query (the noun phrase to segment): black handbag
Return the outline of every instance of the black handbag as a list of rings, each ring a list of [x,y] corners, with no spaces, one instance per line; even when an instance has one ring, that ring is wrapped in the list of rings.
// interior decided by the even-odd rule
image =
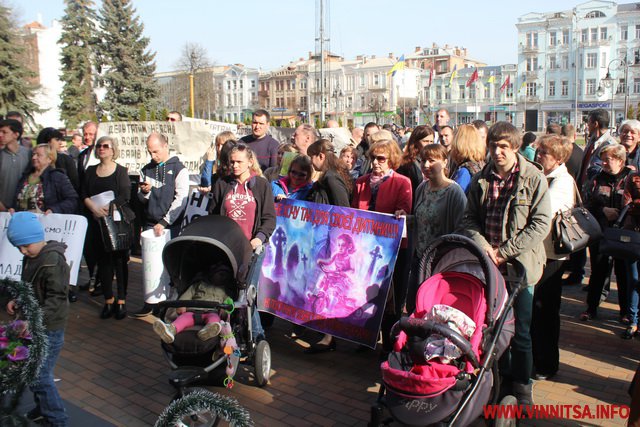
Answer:
[[[554,249],[557,254],[570,254],[585,248],[590,244],[594,243],[600,240],[603,236],[602,230],[599,223],[595,218],[583,205],[581,197],[574,181],[574,190],[578,205],[574,208],[558,212],[553,220],[552,227],[552,237],[554,245]]]
[[[109,207],[109,211],[107,215],[99,218],[99,223],[105,252],[109,253],[116,251],[128,250],[132,246],[133,232],[133,222],[131,217],[132,212],[124,206],[118,210],[114,203],[110,203]],[[114,218],[114,211],[120,211],[120,219],[118,222]]]
[[[631,205],[627,205],[621,212],[618,218],[612,227],[605,228],[604,233],[604,237],[599,246],[600,253],[614,258],[625,259],[640,261],[640,232],[633,230],[622,228],[623,221]]]

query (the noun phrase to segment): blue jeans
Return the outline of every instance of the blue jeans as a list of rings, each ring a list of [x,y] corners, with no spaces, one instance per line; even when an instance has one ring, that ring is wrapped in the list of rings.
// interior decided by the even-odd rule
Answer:
[[[532,319],[534,286],[528,286],[519,293],[515,300],[513,308],[515,319],[515,334],[511,341],[511,345],[504,353],[499,362],[499,366],[503,376],[511,379],[512,381],[524,384],[529,384],[533,366],[532,341],[530,332],[530,328]]]
[[[264,330],[262,326],[261,321],[258,310],[257,310],[255,306],[254,305],[251,321],[252,332],[253,338],[254,340],[261,335],[265,336],[264,335]]]
[[[53,371],[64,342],[64,329],[52,331],[47,331],[48,342],[49,344],[48,353],[45,359],[36,382],[30,388],[34,395],[34,400],[40,412],[46,419],[50,426],[69,426],[68,417],[64,405],[55,385]]]
[[[626,262],[627,266],[628,279],[627,284],[627,291],[628,311],[630,319],[630,326],[637,326],[638,322],[640,298],[640,293],[639,270],[638,272],[639,263],[635,261],[633,262]]]

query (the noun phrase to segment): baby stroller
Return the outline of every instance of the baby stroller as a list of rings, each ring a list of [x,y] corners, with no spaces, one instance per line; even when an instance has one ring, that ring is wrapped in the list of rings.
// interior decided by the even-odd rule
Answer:
[[[482,415],[483,405],[496,401],[499,394],[499,376],[496,362],[508,346],[514,333],[514,318],[511,310],[515,296],[523,285],[523,268],[518,264],[510,266],[514,276],[507,278],[513,289],[509,297],[503,275],[485,253],[472,240],[460,235],[446,235],[436,240],[425,253],[418,267],[418,283],[422,283],[417,291],[415,312],[408,317],[404,317],[393,327],[394,349],[381,367],[383,382],[376,403],[372,406],[370,426],[387,425],[394,421],[407,425],[447,425],[466,426]],[[466,336],[449,323],[435,320],[431,313],[444,306],[474,322],[475,330],[460,328],[471,332]],[[452,361],[437,357],[426,360],[426,345],[435,339],[439,345],[444,343],[454,347],[459,357]],[[391,418],[384,418],[385,407],[390,412]],[[504,403],[513,401],[506,399]]]
[[[197,300],[179,300],[165,301],[159,304],[161,320],[165,318],[168,308],[184,307],[188,309],[226,311],[239,349],[228,355],[220,351],[219,337],[203,341],[197,337],[197,327],[188,329],[176,335],[172,344],[161,342],[164,353],[172,369],[169,381],[177,390],[174,400],[183,396],[185,388],[192,385],[221,383],[228,375],[228,367],[232,367],[232,378],[241,359],[254,364],[256,384],[262,387],[268,383],[272,358],[267,340],[256,341],[252,333],[251,320],[256,301],[256,288],[251,279],[256,277],[263,255],[257,252],[252,252],[252,248],[237,223],[227,217],[211,215],[198,218],[185,227],[180,235],[167,243],[162,253],[163,263],[171,279],[171,284],[178,296],[184,293],[197,275],[207,270],[209,266],[222,260],[227,263],[235,276],[235,281],[224,288],[233,290],[230,300],[224,303]]]

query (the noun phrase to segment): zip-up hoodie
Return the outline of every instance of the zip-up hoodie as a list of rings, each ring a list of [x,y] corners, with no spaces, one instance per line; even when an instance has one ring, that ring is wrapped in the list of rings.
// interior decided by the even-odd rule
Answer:
[[[70,268],[66,261],[64,253],[67,246],[63,243],[56,241],[48,241],[39,254],[33,258],[24,256],[21,276],[22,280],[31,284],[36,298],[43,310],[45,328],[49,331],[64,329],[66,325],[68,314],[68,288],[70,272]]]

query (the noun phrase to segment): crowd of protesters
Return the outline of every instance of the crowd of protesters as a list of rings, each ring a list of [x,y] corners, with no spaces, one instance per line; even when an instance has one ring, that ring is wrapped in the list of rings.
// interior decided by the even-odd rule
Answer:
[[[288,198],[412,217],[408,238],[402,242],[382,323],[382,354],[391,351],[389,331],[402,314],[413,311],[418,286],[415,271],[425,250],[438,236],[459,232],[472,238],[502,271],[510,260],[517,260],[525,267],[527,286],[515,301],[515,336],[501,366],[507,387],[523,405],[533,403],[531,381],[552,378],[559,370],[560,310],[562,286],[583,282],[586,250],[566,256],[556,253],[549,233],[555,213],[574,207],[580,200],[604,228],[616,221],[626,204],[631,206],[625,226],[637,229],[640,216],[640,179],[638,143],[640,139],[640,120],[622,122],[619,143],[609,132],[609,114],[601,109],[590,112],[587,122],[589,137],[583,150],[575,143],[576,131],[571,124],[547,126],[547,135],[523,134],[508,122],[498,122],[489,127],[481,120],[455,127],[445,109],[437,112],[435,126],[421,125],[410,130],[370,123],[351,135],[360,135],[338,153],[330,140],[320,139],[316,130],[308,124],[297,127],[292,142],[280,143],[269,135],[270,113],[261,109],[253,113],[251,134],[237,141],[231,132],[220,134],[204,156],[199,190],[213,194],[212,214],[227,215],[238,222],[253,247],[266,244],[275,227],[274,203]],[[98,124],[88,121],[69,149],[56,129],[44,128],[33,147],[22,140],[23,128],[19,119],[0,120],[0,211],[30,211],[38,213],[78,213],[87,216],[89,224],[84,253],[91,279],[86,285],[94,296],[104,294],[105,303],[99,317],[125,319],[129,251],[104,253],[96,220],[108,213],[109,205],[98,206],[93,197],[110,190],[116,207],[128,210],[132,194],[127,170],[117,164],[118,146],[108,135],[95,142]],[[177,157],[170,157],[165,137],[152,133],[146,142],[151,161],[144,169],[136,199],[142,206],[141,226],[160,235],[165,229],[177,236],[188,196],[188,173]],[[621,322],[627,326],[622,339],[638,337],[640,292],[638,263],[604,256],[596,243],[588,247],[593,272],[587,284],[586,308],[579,318],[586,322],[598,317],[597,307],[608,295],[611,269],[616,273]],[[327,334],[308,348],[307,354],[336,350],[335,338]],[[282,170],[285,153],[296,153],[287,170]],[[155,308],[146,304],[136,315],[156,314]],[[258,318],[253,328],[263,334]],[[171,120],[181,120],[178,112],[172,112]],[[111,287],[115,274],[117,293]],[[70,291],[70,302],[77,297]]]

